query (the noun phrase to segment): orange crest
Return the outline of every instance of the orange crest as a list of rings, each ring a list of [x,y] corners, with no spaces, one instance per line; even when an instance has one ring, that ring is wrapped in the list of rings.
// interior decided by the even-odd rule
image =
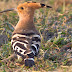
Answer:
[[[18,5],[17,10],[19,13],[23,13],[28,12],[28,14],[31,10],[31,12],[35,10],[36,9],[48,7],[46,8],[53,8],[50,6],[48,6],[44,4],[40,3],[32,2],[33,1],[29,1]],[[16,11],[16,8],[10,8],[12,9],[8,9],[0,12],[1,13],[14,10]]]

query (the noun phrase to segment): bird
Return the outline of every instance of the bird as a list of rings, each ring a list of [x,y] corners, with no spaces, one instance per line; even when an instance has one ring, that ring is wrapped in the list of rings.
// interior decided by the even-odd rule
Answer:
[[[15,28],[12,34],[11,42],[12,48],[16,55],[17,55],[18,59],[21,58],[22,58],[25,64],[25,66],[32,67],[34,64],[35,66],[34,57],[38,55],[40,46],[41,46],[41,38],[40,34],[36,28],[34,24],[34,13],[36,9],[43,8],[53,8],[50,6],[48,6],[44,4],[31,1],[27,1],[27,2],[22,3],[17,6],[17,8],[13,8],[2,11],[0,13],[14,10],[17,11],[17,12],[19,16],[19,20],[16,26],[15,27]]]

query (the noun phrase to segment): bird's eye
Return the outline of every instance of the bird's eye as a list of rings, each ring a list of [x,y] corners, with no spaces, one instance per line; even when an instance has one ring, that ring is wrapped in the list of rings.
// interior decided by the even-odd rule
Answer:
[[[19,8],[23,10],[25,8],[21,7]]]

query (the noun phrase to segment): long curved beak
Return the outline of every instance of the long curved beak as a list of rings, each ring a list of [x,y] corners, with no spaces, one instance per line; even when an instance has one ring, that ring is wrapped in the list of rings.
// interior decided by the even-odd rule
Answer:
[[[11,11],[14,11],[12,10],[17,11],[17,9],[15,8],[10,8],[12,9],[7,9],[3,11],[0,11],[0,13]]]

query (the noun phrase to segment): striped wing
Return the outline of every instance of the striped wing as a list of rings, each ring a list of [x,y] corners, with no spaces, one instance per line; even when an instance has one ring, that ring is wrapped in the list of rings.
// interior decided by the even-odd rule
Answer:
[[[26,67],[27,66],[32,66],[34,63],[34,55],[35,57],[38,53],[40,45],[41,39],[40,40],[40,35],[38,35],[34,33],[25,33],[27,34],[23,33],[14,33],[12,37],[11,43],[12,45],[12,47],[16,54],[20,56],[24,59]]]

